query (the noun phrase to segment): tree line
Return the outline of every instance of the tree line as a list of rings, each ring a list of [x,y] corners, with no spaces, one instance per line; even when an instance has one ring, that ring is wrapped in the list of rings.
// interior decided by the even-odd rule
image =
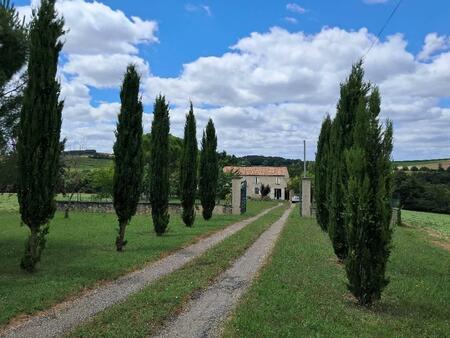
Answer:
[[[64,21],[55,11],[55,0],[42,0],[38,9],[33,11],[31,23],[26,29],[27,47],[27,57],[20,61],[27,62],[27,78],[24,84],[23,97],[20,101],[20,115],[18,119],[16,152],[18,173],[17,189],[21,220],[30,230],[21,264],[24,270],[34,272],[45,247],[50,221],[56,212],[55,197],[62,166],[61,155],[64,145],[60,140],[63,103],[60,99],[60,84],[56,78],[59,55],[63,47]],[[169,221],[168,206],[170,186],[169,171],[169,132],[170,126],[169,105],[161,94],[155,100],[149,145],[151,153],[146,164],[143,148],[144,141],[142,121],[143,107],[140,95],[140,77],[134,65],[130,64],[126,69],[120,92],[121,106],[115,133],[112,195],[119,226],[116,242],[116,250],[121,252],[126,244],[125,235],[126,227],[136,212],[136,208],[143,189],[143,181],[149,185],[148,192],[152,208],[153,229],[159,237],[166,232]],[[192,102],[186,119],[180,167],[180,193],[183,209],[182,219],[189,228],[194,224],[197,184],[205,221],[210,219],[214,208],[218,179],[217,139],[213,120],[209,120],[203,134],[198,164],[197,153],[196,124]],[[8,1],[2,0],[0,19],[9,18],[8,26],[20,33],[25,29],[19,22],[15,11]],[[0,76],[3,81],[12,74],[2,72]],[[147,181],[143,180],[146,172]]]
[[[315,195],[317,207],[317,221],[321,228],[328,233],[337,258],[344,263],[348,282],[348,288],[361,305],[369,305],[381,297],[381,293],[389,281],[386,275],[386,265],[391,251],[391,200],[393,179],[391,160],[393,129],[391,121],[386,121],[383,127],[379,120],[380,108],[380,94],[378,88],[364,81],[363,63],[361,61],[353,65],[350,75],[340,87],[340,97],[334,119],[327,116],[323,121],[318,142],[315,165]]]

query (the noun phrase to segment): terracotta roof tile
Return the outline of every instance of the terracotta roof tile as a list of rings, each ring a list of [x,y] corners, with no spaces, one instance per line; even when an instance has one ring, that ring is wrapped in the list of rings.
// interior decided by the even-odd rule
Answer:
[[[290,177],[288,172],[287,167],[278,167],[256,166],[248,167],[230,166],[225,166],[222,170],[226,173],[232,172],[236,172],[243,176],[283,176]]]

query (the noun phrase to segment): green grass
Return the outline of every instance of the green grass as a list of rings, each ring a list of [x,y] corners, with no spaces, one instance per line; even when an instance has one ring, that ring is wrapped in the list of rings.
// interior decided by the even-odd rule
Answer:
[[[4,193],[0,194],[0,212],[6,211],[7,212],[11,212],[18,211],[19,207],[16,194],[13,194]]]
[[[64,158],[65,163],[69,166],[74,168],[78,170],[89,170],[113,167],[114,163],[113,159],[92,158],[87,156],[70,155],[66,155]]]
[[[424,240],[424,233],[413,228],[396,228],[394,235],[394,246],[388,269],[388,274],[391,281],[383,294],[381,301],[368,309],[358,306],[348,292],[345,285],[346,279],[343,266],[338,264],[326,234],[322,232],[313,220],[300,219],[297,212],[293,212],[277,244],[270,263],[264,268],[259,278],[246,295],[225,328],[225,337],[404,337],[450,337],[450,253],[436,247]]]
[[[94,320],[80,327],[69,336],[76,337],[142,337],[154,334],[166,319],[176,314],[188,300],[194,297],[203,289],[218,275],[232,265],[259,236],[264,231],[281,216],[286,208],[278,208],[226,239],[219,244],[179,270],[155,282],[148,287],[133,295],[124,302],[110,308],[95,317]]]
[[[408,225],[422,228],[426,229],[430,229],[438,233],[444,239],[450,240],[450,215],[433,213],[402,210],[402,222]]]
[[[188,228],[183,225],[179,216],[172,216],[168,234],[158,237],[154,234],[150,216],[135,216],[127,229],[126,237],[129,242],[123,253],[117,253],[114,246],[117,224],[115,214],[95,214],[72,212],[70,219],[64,219],[62,213],[57,213],[50,226],[47,245],[37,272],[31,275],[20,270],[19,265],[28,231],[26,226],[20,227],[19,212],[0,211],[1,226],[0,231],[0,255],[1,259],[0,270],[0,325],[6,324],[11,318],[24,313],[30,314],[43,309],[74,295],[102,280],[110,280],[137,268],[193,241],[197,238],[216,231],[238,220],[255,215],[267,207],[274,206],[277,202],[248,202],[248,212],[244,215],[230,215],[216,216],[206,223],[198,214],[194,228]]]

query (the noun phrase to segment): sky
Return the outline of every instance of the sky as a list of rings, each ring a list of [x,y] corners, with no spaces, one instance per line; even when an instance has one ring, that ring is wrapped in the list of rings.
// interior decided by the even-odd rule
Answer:
[[[321,123],[327,113],[334,117],[340,84],[348,77],[352,64],[365,55],[366,80],[379,87],[382,98],[382,120],[391,119],[394,125],[394,160],[442,158],[450,158],[450,4],[449,0],[404,0],[379,38],[376,37],[399,0],[311,0],[307,1],[255,0],[186,1],[180,0],[105,0],[101,1],[57,0],[57,10],[65,19],[67,33],[64,37],[65,45],[61,55],[58,77],[62,85],[61,98],[65,100],[62,133],[67,139],[66,150],[93,149],[104,152],[112,152],[117,117],[120,107],[119,89],[126,67],[131,62],[137,66],[141,75],[141,92],[144,105],[144,131],[150,131],[154,98],[161,93],[170,101],[171,134],[182,137],[186,113],[191,99],[196,113],[199,140],[208,119],[212,118],[217,129],[219,150],[238,155],[253,154],[299,158],[303,155],[303,140],[307,141],[307,159],[313,159]],[[39,0],[16,0],[15,4],[21,14],[29,18],[32,7],[39,6]]]

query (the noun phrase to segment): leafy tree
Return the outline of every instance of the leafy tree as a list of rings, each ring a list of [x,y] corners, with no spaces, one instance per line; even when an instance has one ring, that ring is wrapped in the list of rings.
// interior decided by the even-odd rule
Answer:
[[[412,166],[410,169],[410,171],[416,172],[420,170],[419,169],[417,166]]]
[[[347,237],[344,217],[345,203],[342,197],[348,181],[348,174],[345,165],[345,151],[351,148],[353,144],[353,131],[356,119],[356,115],[360,102],[365,99],[371,86],[363,81],[364,75],[364,71],[362,65],[362,61],[360,61],[353,65],[351,73],[345,83],[341,84],[340,91],[340,98],[337,107],[337,112],[332,124],[330,135],[330,160],[329,165],[332,171],[329,190],[329,218],[328,231],[336,256],[341,260],[345,259],[347,255]]]
[[[110,167],[104,168],[98,168],[90,171],[88,175],[88,183],[93,192],[97,194],[97,199],[109,199],[112,197],[113,193],[114,168]]]
[[[203,219],[208,220],[212,217],[212,213],[215,206],[215,201],[218,179],[218,158],[216,150],[217,146],[217,139],[214,125],[212,120],[210,119],[206,127],[206,131],[203,132],[201,153],[200,154],[200,167],[199,171],[200,175],[199,184],[199,193],[201,202],[203,209]]]
[[[15,142],[17,137],[18,129],[18,125],[23,93],[23,89],[26,78],[26,72],[15,81],[11,79],[24,67],[27,59],[28,47],[28,34],[27,27],[21,19],[9,0],[0,0],[0,46],[1,50],[0,57],[0,155],[4,155],[9,152],[14,151]],[[9,157],[5,160],[12,160]]]
[[[324,121],[323,121],[319,137],[315,163],[315,189],[316,211],[316,216],[319,226],[325,231],[327,230],[329,218],[328,215],[328,203],[329,205],[327,188],[331,179],[331,175],[332,171],[329,162],[329,152],[330,134],[332,122],[328,114]]]
[[[391,160],[392,144],[392,124],[388,120],[384,133],[378,119],[380,111],[380,98],[378,89],[374,87],[367,105],[365,97],[361,99],[358,110],[356,125],[354,131],[354,143],[352,147],[345,151],[348,177],[347,188],[345,192],[346,209],[345,218],[347,226],[348,246],[348,254],[345,263],[349,289],[358,300],[361,305],[369,305],[380,298],[382,290],[389,283],[385,275],[388,258],[390,254],[391,230],[391,219],[392,211],[390,205],[391,200],[392,172]]]
[[[223,172],[223,170],[219,170],[217,189],[216,196],[217,202],[231,200],[232,184],[232,179],[238,177],[238,174],[235,172]]]
[[[114,145],[115,165],[113,184],[113,201],[119,224],[119,228],[118,235],[116,239],[116,247],[117,251],[121,251],[128,241],[124,240],[126,227],[130,220],[135,215],[140,196],[143,171],[143,160],[142,139],[143,131],[142,122],[143,106],[139,95],[140,82],[140,78],[134,65],[129,65],[125,74],[120,94],[121,100],[121,108],[118,120],[116,135],[116,141]]]
[[[301,177],[299,176],[293,176],[292,178],[291,176],[288,182],[287,187],[290,191],[292,191],[296,194],[300,194],[301,190],[300,187],[301,181]]]
[[[169,107],[165,100],[164,96],[159,95],[156,99],[154,106],[153,119],[151,133],[150,175],[150,201],[152,208],[152,216],[155,232],[159,236],[165,233],[169,220],[168,208],[169,194],[169,131],[170,127],[169,114]]]
[[[184,132],[184,140],[180,171],[180,192],[181,202],[183,209],[182,218],[186,226],[190,227],[193,225],[195,218],[195,205],[197,186],[198,156],[198,151],[196,135],[196,122],[193,110],[192,102],[191,101],[189,113],[186,116],[186,120]]]
[[[55,0],[43,0],[38,11],[33,13],[30,32],[30,53],[28,67],[29,79],[25,90],[20,122],[19,141],[17,146],[19,175],[18,184],[18,197],[22,221],[30,228],[31,233],[26,244],[25,254],[21,262],[21,267],[30,272],[34,271],[45,245],[45,236],[48,232],[48,223],[53,217],[56,209],[54,200],[59,171],[61,146],[60,142],[61,118],[63,103],[59,101],[60,85],[55,78],[57,73],[58,57],[62,47],[61,37],[64,33],[63,28],[64,22],[62,18],[58,18],[55,9]]]

